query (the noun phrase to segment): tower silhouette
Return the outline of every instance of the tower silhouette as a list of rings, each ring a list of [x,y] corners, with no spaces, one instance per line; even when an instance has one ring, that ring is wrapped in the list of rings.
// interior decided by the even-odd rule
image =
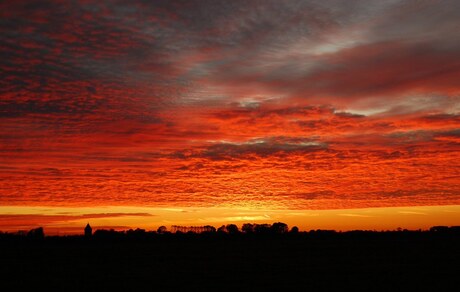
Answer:
[[[92,229],[90,225],[89,226],[89,222],[85,227],[84,232],[86,238],[90,238],[92,235]]]

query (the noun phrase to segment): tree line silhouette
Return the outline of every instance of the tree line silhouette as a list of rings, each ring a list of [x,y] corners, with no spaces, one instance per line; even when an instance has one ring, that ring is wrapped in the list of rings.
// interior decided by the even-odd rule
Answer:
[[[17,233],[0,233],[0,273],[2,277],[2,291],[36,291],[38,282],[52,290],[65,291],[115,291],[122,290],[147,291],[153,289],[159,291],[310,291],[449,291],[458,286],[458,263],[460,259],[460,226],[435,226],[427,230],[407,230],[400,228],[389,231],[356,230],[343,232],[331,230],[320,230],[300,231],[295,226],[291,228],[281,221],[271,224],[260,224],[246,223],[242,225],[230,224],[219,226],[162,226],[154,230],[134,229],[120,231],[104,229],[93,230],[90,225],[82,226],[80,235],[45,236],[45,230],[40,227]]]
[[[203,226],[185,226],[173,225],[169,231],[166,226],[161,226],[155,231],[148,231],[140,228],[118,231],[111,229],[97,229],[93,234],[91,226],[88,223],[83,230],[83,235],[45,236],[44,227],[33,228],[27,232],[23,231],[13,232],[0,232],[0,242],[11,240],[15,241],[19,240],[37,242],[47,239],[57,239],[61,238],[79,240],[100,240],[105,241],[138,240],[143,240],[167,238],[171,239],[176,238],[186,239],[187,238],[299,238],[354,238],[361,238],[420,237],[451,236],[460,237],[460,226],[434,226],[427,230],[410,230],[399,228],[395,230],[380,231],[360,230],[345,231],[325,230],[319,229],[307,231],[300,231],[296,225],[289,229],[288,225],[282,222],[277,222],[272,224],[262,224],[246,223],[241,226],[241,230],[236,224],[231,224],[223,225],[218,228],[209,225]]]

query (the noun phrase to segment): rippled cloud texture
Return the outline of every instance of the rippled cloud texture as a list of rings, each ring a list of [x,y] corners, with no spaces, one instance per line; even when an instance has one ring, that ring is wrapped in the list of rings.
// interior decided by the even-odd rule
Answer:
[[[1,1],[0,6],[0,206],[114,206],[262,208],[294,210],[460,204],[460,1],[226,1]]]

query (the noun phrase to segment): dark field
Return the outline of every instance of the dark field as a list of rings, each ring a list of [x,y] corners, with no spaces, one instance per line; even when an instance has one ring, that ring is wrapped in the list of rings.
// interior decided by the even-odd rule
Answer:
[[[460,287],[460,239],[459,235],[415,234],[384,235],[284,236],[273,236],[260,238],[247,236],[200,236],[196,235],[164,236],[139,240],[85,240],[81,237],[67,238],[46,238],[40,241],[14,240],[0,242],[1,275],[2,291],[33,289],[48,291],[107,291],[114,290],[137,291],[224,291],[335,291],[339,290],[356,291],[448,291],[459,291]]]

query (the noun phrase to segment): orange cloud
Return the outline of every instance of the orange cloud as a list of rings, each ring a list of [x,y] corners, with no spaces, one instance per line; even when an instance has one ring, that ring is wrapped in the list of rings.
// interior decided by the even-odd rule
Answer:
[[[0,14],[5,23],[1,28],[0,133],[0,206],[143,206],[173,208],[198,207],[261,208],[283,210],[317,210],[378,207],[460,205],[460,177],[458,167],[460,153],[459,44],[456,32],[458,17],[450,5],[426,4],[411,14],[411,4],[379,3],[338,3],[334,5],[299,1],[246,3],[237,1],[214,1],[203,3],[117,3],[108,8],[96,1],[57,3],[51,2],[38,5],[0,4]],[[32,224],[73,217],[46,217],[4,217],[7,222],[19,221]]]

